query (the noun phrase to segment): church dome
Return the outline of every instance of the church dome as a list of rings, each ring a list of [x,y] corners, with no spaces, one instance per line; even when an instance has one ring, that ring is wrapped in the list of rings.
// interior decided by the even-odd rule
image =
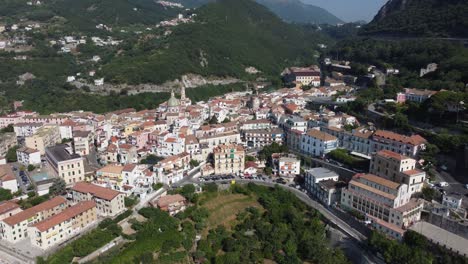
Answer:
[[[180,104],[179,100],[175,97],[174,92],[172,92],[171,95],[170,99],[167,102],[167,106],[170,107],[178,107]]]

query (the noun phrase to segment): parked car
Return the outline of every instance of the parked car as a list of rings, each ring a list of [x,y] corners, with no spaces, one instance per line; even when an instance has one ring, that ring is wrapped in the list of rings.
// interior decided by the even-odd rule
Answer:
[[[450,185],[446,182],[440,182],[439,185],[441,187],[447,187]]]

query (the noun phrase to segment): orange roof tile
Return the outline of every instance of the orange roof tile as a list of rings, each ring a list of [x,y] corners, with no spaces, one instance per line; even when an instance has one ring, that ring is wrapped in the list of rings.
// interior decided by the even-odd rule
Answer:
[[[96,207],[96,203],[93,201],[84,201],[75,205],[65,209],[65,210],[49,218],[39,222],[33,225],[35,227],[41,232],[47,231],[49,229],[59,224],[69,220],[75,217],[84,212]]]
[[[88,183],[84,182],[79,182],[74,185],[72,189],[75,191],[83,193],[89,193],[96,197],[111,201],[113,199],[119,195],[121,193],[117,191]]]
[[[32,217],[38,213],[44,211],[49,210],[63,204],[65,205],[67,203],[66,199],[60,196],[57,196],[57,197],[25,210],[19,213],[7,218],[3,220],[7,225],[13,226]]]

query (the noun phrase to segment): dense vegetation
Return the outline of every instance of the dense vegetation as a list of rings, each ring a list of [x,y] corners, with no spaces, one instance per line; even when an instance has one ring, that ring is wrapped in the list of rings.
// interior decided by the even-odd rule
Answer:
[[[336,60],[337,56],[340,60],[349,60],[355,63],[354,68],[360,68],[361,74],[365,73],[368,65],[374,65],[383,69],[390,67],[400,69],[400,76],[393,78],[388,79],[390,85],[402,87],[411,87],[436,90],[445,89],[449,89],[459,91],[465,91],[465,83],[468,83],[468,50],[456,42],[440,41],[413,40],[393,41],[378,40],[363,38],[354,38],[341,41],[327,53]],[[428,63],[437,63],[440,67],[435,73],[429,74],[423,78],[419,78],[419,73],[421,68],[425,68]]]
[[[197,9],[196,23],[181,25],[173,29],[172,34],[166,39],[150,38],[143,44],[124,47],[119,56],[104,66],[101,74],[106,76],[111,82],[123,83],[161,83],[168,80],[173,80],[186,73],[194,73],[206,76],[231,76],[248,79],[254,77],[244,72],[246,67],[252,66],[260,70],[267,76],[277,76],[285,66],[295,65],[312,64],[315,60],[313,56],[316,52],[314,43],[324,40],[319,33],[293,25],[286,24],[264,7],[249,0],[220,0]]]
[[[195,194],[193,186],[184,187],[177,191],[188,198],[194,204],[174,218],[158,209],[148,208],[141,209],[139,213],[146,218],[146,222],[132,221],[132,228],[138,232],[126,238],[135,240],[119,248],[114,249],[97,259],[94,263],[189,263],[193,260],[202,263],[259,263],[266,259],[273,260],[277,263],[301,263],[306,260],[315,263],[348,263],[342,252],[328,247],[325,232],[325,227],[318,213],[301,202],[292,194],[280,188],[270,188],[257,186],[253,184],[246,186],[231,185],[230,190],[219,192],[215,184],[207,184],[203,194]],[[211,212],[215,213],[230,214],[225,216],[231,220],[212,215]],[[231,217],[232,211],[223,211],[223,205],[238,212]],[[237,207],[247,204],[251,204],[252,199],[257,206]],[[196,234],[201,234],[201,241],[195,242]],[[225,203],[220,204],[215,201],[224,199]]]
[[[111,27],[118,26],[129,26],[133,24],[153,25],[170,17],[175,17],[180,10],[176,9],[166,8],[149,0],[82,0],[78,1],[70,0],[57,0],[41,1],[43,5],[32,8],[26,4],[26,1],[20,0],[7,0],[4,4],[3,0],[0,9],[0,15],[8,16],[11,18],[26,18],[31,20],[44,22],[48,21],[53,23],[57,26],[64,26],[61,28],[68,32],[75,31],[97,32],[96,25],[100,24],[104,24]]]
[[[410,230],[406,232],[402,243],[394,240],[390,240],[380,233],[373,232],[369,240],[369,243],[371,247],[382,255],[386,263],[393,264],[411,264],[415,263],[424,264],[464,264],[468,263],[468,259],[457,255],[452,254],[448,251],[430,243],[425,237],[413,231]]]
[[[206,259],[205,263],[261,263],[265,259],[273,260],[277,263],[292,264],[307,261],[311,263],[348,263],[345,257],[341,251],[328,248],[326,241],[324,224],[320,220],[319,214],[298,200],[293,194],[278,187],[272,189],[251,184],[246,187],[235,186],[233,191],[249,194],[254,193],[265,210],[265,213],[256,208],[252,207],[237,216],[237,224],[231,231],[221,227],[211,229],[207,237],[199,242],[197,254],[199,258]]]
[[[392,0],[387,3],[376,16],[373,21],[363,28],[363,34],[387,34],[395,36],[418,36],[441,37],[468,37],[468,16],[466,15],[468,11],[468,2],[465,0]]]

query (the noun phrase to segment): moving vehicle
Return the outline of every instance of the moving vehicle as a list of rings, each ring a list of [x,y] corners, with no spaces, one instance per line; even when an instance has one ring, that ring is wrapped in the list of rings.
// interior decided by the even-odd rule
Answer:
[[[439,185],[441,187],[447,187],[450,185],[446,182],[440,182]]]

